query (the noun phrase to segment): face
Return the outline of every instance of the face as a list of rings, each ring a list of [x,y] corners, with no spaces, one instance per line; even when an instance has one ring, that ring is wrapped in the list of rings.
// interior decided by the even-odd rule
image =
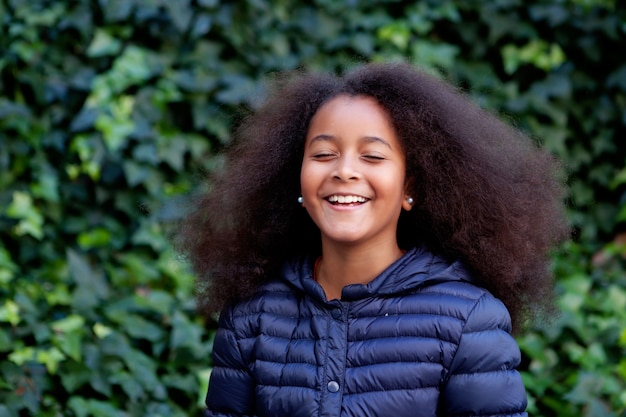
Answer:
[[[362,96],[353,97],[342,95],[333,99],[321,107],[312,119],[307,134],[301,173],[301,189],[304,207],[321,232],[322,244],[373,245],[396,244],[396,232],[399,216],[402,209],[410,210],[405,191],[405,160],[404,153],[386,112],[373,98]]]

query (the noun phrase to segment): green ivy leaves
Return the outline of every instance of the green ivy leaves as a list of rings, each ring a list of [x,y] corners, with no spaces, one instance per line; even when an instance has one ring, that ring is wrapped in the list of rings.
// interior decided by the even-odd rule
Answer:
[[[626,34],[625,16],[614,0],[538,1],[501,0],[489,2],[446,1],[354,1],[316,0],[312,2],[119,0],[58,2],[4,0],[0,6],[0,416],[137,416],[150,415],[185,416],[199,413],[208,381],[213,323],[202,323],[193,307],[194,278],[170,245],[171,223],[184,214],[188,195],[198,188],[205,174],[221,166],[220,149],[229,144],[231,128],[263,98],[263,81],[273,72],[303,67],[342,71],[361,61],[408,60],[461,86],[482,106],[499,111],[562,159],[570,188],[570,215],[577,239],[555,257],[561,317],[549,326],[535,326],[519,339],[528,367],[525,373],[533,415],[548,417],[615,417],[626,411],[626,355],[624,249],[614,237],[626,221],[625,133],[626,129],[626,67],[620,54]]]

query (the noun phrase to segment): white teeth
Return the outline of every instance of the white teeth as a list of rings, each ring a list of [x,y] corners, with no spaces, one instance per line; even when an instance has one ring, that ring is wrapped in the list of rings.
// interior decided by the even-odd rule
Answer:
[[[346,204],[357,203],[364,203],[367,199],[363,197],[359,196],[349,195],[345,196],[341,195],[333,195],[329,197],[328,196],[328,201],[332,203]]]

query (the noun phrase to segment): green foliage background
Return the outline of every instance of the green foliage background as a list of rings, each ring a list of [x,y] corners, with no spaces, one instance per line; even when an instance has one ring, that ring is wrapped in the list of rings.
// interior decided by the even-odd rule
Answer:
[[[263,81],[272,72],[303,67],[340,71],[362,61],[407,59],[463,87],[484,107],[497,112],[532,135],[563,160],[570,189],[569,200],[574,239],[554,255],[560,315],[553,322],[536,324],[519,337],[532,416],[618,417],[626,415],[626,89],[626,10],[619,0],[398,0],[230,1],[208,0],[0,0],[0,416],[200,416],[210,365],[212,324],[201,321],[193,310],[193,278],[169,245],[170,224],[184,213],[184,198],[195,190],[203,174],[219,167],[218,151],[229,141],[229,129],[262,97]]]

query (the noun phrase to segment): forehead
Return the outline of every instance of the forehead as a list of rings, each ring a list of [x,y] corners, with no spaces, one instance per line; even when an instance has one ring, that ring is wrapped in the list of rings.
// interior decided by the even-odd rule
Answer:
[[[330,130],[359,132],[365,135],[372,134],[384,134],[386,137],[391,135],[395,137],[395,132],[391,120],[388,113],[374,98],[367,96],[358,96],[340,95],[333,98],[321,106],[314,115],[309,126],[308,133],[309,137],[313,134],[329,133]]]
[[[376,99],[370,96],[362,95],[355,95],[341,94],[330,99],[319,107],[314,117],[321,113],[343,109],[349,111],[362,112],[366,113],[373,112],[378,113],[382,116],[388,118],[388,114],[385,108],[380,105]]]

